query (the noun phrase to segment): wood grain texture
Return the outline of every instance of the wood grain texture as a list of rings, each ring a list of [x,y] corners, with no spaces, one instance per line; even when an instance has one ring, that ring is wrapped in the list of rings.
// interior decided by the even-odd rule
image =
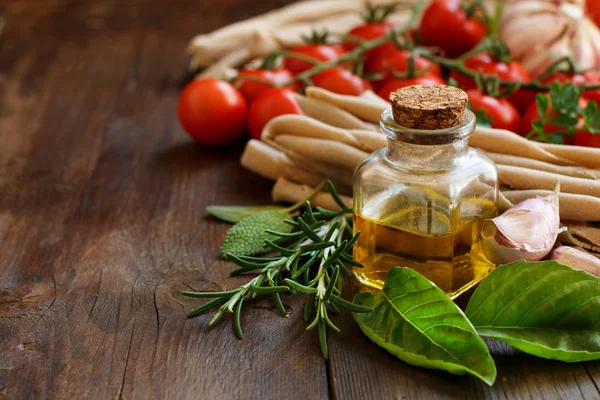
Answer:
[[[180,129],[175,114],[177,98],[185,76],[183,49],[191,36],[282,5],[290,1],[97,0],[93,1],[42,0],[8,0],[0,6],[0,14],[6,21],[0,41],[0,318],[0,399],[27,398],[166,398],[363,398],[598,398],[600,382],[599,363],[561,364],[524,356],[499,343],[491,343],[499,365],[500,378],[492,390],[475,380],[409,367],[369,342],[346,312],[337,317],[344,333],[330,335],[331,362],[322,361],[315,333],[305,333],[298,299],[283,297],[291,316],[282,319],[268,303],[250,303],[242,318],[246,339],[236,340],[227,318],[207,329],[208,315],[186,321],[184,313],[202,302],[177,295],[180,290],[228,290],[246,280],[227,276],[233,266],[218,259],[218,247],[229,225],[205,218],[204,208],[210,204],[266,204],[272,184],[238,166],[242,142],[223,150],[201,150]]]
[[[203,302],[178,296],[179,290],[215,290],[231,288],[246,278],[229,279],[231,265],[218,259],[218,247],[229,225],[206,219],[203,208],[212,203],[268,203],[270,183],[239,167],[240,144],[227,150],[211,151],[197,149],[180,129],[174,111],[186,64],[182,51],[191,36],[282,4],[274,1],[251,7],[244,1],[223,1],[218,9],[210,2],[138,2],[119,8],[120,2],[60,2],[8,15],[0,51],[2,82],[0,111],[0,245],[0,398],[115,398],[244,398],[249,392],[276,399],[294,393],[307,399],[328,397],[326,370],[314,335],[303,335],[304,325],[298,323],[297,302],[284,298],[292,316],[280,318],[269,305],[253,304],[243,318],[247,339],[237,341],[226,319],[211,330],[206,327],[208,315],[186,321],[185,312]]]

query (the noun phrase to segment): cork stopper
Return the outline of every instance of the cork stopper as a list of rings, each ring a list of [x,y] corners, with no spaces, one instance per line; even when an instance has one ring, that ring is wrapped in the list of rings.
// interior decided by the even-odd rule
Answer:
[[[454,87],[443,85],[415,85],[396,90],[389,95],[392,102],[392,111],[394,119],[401,126],[413,129],[426,130],[446,129],[459,125],[464,121],[468,97],[464,91]]]

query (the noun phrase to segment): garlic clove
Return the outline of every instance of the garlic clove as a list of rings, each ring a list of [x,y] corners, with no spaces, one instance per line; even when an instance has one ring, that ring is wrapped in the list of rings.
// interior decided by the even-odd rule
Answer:
[[[561,246],[554,250],[551,259],[571,267],[572,268],[585,271],[597,277],[600,277],[600,259],[590,254],[569,246]]]
[[[550,252],[556,241],[558,235],[561,231],[560,224],[558,198],[558,185],[556,191],[549,196],[525,200],[509,209],[502,215],[490,220],[485,220],[481,235],[483,248],[488,259],[495,264],[504,264],[519,260],[534,261],[539,261]]]

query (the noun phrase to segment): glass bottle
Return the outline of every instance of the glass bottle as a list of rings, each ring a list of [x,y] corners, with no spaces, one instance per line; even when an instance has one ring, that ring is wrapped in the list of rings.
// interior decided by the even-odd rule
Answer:
[[[387,139],[387,146],[366,158],[354,173],[354,230],[362,232],[354,248],[354,258],[364,264],[364,268],[354,268],[353,272],[361,283],[380,289],[384,284],[387,271],[394,266],[410,267],[429,279],[453,298],[470,288],[492,271],[495,265],[486,259],[480,241],[483,220],[497,216],[496,202],[498,190],[497,170],[493,162],[479,151],[468,146],[468,138],[475,129],[476,119],[471,110],[466,110],[467,96],[462,90],[442,85],[418,85],[398,90],[392,94],[392,106],[382,113],[380,126]]]

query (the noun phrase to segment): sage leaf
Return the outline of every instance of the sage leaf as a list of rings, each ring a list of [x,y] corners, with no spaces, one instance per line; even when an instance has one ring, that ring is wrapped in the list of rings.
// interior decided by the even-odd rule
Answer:
[[[555,261],[528,262],[519,261],[499,266],[487,277],[481,283],[472,296],[465,312],[481,336],[491,337],[504,341],[522,351],[539,357],[570,362],[586,361],[600,358],[600,279],[582,271],[578,271]]]
[[[353,299],[356,305],[373,308],[370,313],[353,313],[355,319],[364,333],[374,342],[407,363],[421,367],[444,370],[459,375],[469,373],[479,378],[491,386],[496,378],[496,367],[487,347],[463,313],[442,290],[414,270],[407,268],[395,267],[388,272],[385,286],[381,292],[373,293],[360,293]]]
[[[232,223],[236,223],[249,216],[262,211],[281,211],[285,209],[283,206],[274,205],[258,206],[223,206],[213,205],[206,208],[207,213],[221,220]]]
[[[289,232],[294,228],[283,221],[292,217],[287,211],[262,211],[249,216],[243,219],[232,227],[227,233],[222,244],[220,252],[224,258],[228,253],[238,256],[253,255],[264,253],[270,251],[270,248],[265,244],[265,240],[274,240],[278,237],[274,235],[264,231],[268,229],[281,232]]]

